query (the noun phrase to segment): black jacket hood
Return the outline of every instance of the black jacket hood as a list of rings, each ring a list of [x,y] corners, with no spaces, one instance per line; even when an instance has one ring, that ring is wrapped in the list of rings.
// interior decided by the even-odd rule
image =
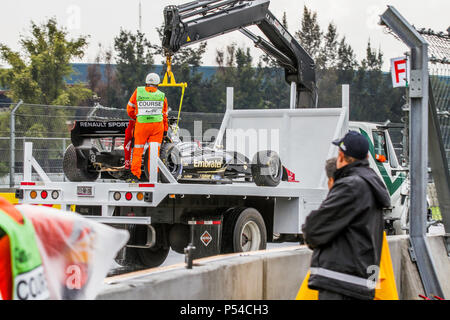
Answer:
[[[335,176],[335,181],[348,176],[355,175],[359,176],[367,182],[370,186],[377,202],[381,208],[389,208],[391,205],[391,199],[389,194],[386,189],[386,186],[376,173],[370,166],[368,160],[361,160],[348,165],[336,171]]]

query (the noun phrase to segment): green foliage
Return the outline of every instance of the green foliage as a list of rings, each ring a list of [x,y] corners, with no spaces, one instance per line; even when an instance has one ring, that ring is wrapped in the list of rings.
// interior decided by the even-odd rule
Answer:
[[[118,98],[120,107],[125,107],[129,98],[130,98],[136,88],[143,84],[148,73],[152,72],[154,63],[152,47],[151,43],[146,38],[144,34],[139,31],[135,33],[121,29],[120,33],[114,40],[114,47],[116,51],[117,71],[117,80],[120,85],[121,92]]]
[[[402,104],[402,90],[392,88],[390,75],[382,72],[383,56],[381,50],[376,51],[372,47],[369,39],[367,47],[366,56],[361,62],[356,71],[347,72],[345,80],[351,85],[351,112],[350,116],[352,120],[363,121],[384,122],[388,119],[394,122],[400,122],[402,114],[401,108]]]
[[[318,69],[329,69],[337,67],[337,55],[339,42],[338,44],[338,38],[337,27],[331,22],[328,27],[327,32],[323,37],[323,46],[318,55],[317,62]]]
[[[188,112],[208,112],[207,100],[205,102],[206,94],[205,89],[206,81],[203,80],[203,74],[199,72],[198,68],[201,64],[202,59],[207,47],[206,42],[202,42],[195,49],[191,48],[183,48],[173,57],[173,71],[177,82],[184,82],[188,83],[188,87],[186,90],[182,110]],[[161,88],[167,95],[170,108],[175,111],[179,111],[179,106],[181,95],[181,88]]]
[[[310,55],[313,59],[317,60],[320,50],[322,39],[323,34],[318,23],[317,18],[317,13],[310,10],[304,5],[303,15],[301,21],[301,26],[300,30],[295,33],[296,38],[297,38],[302,46]]]
[[[2,44],[0,46],[0,58],[12,67],[0,70],[1,83],[10,89],[9,94],[14,101],[22,100],[27,103],[52,105],[62,101],[66,105],[77,105],[83,103],[88,95],[83,89],[81,85],[75,88],[68,88],[65,79],[71,75],[73,71],[70,64],[71,60],[77,58],[82,58],[87,45],[87,37],[82,37],[72,40],[67,40],[67,31],[59,28],[55,19],[49,19],[46,23],[38,25],[31,21],[31,36],[27,37],[22,36],[19,42],[22,49],[23,55]],[[83,92],[77,94],[74,90],[82,90]]]
[[[10,140],[0,140],[0,148],[1,152],[0,161],[0,177],[2,177],[8,174],[9,172],[9,153],[8,153],[10,146]],[[0,114],[0,128],[1,132],[0,135],[3,136],[9,136],[10,131],[9,126],[9,113],[5,112],[1,113]]]
[[[99,46],[99,52],[95,60],[96,63],[89,66],[87,75],[89,88],[96,94],[95,101],[104,106],[114,108],[123,108],[123,101],[128,98],[121,95],[121,86],[118,79],[116,71],[113,66],[113,58],[114,54],[111,48],[105,51],[104,52],[100,44]],[[104,72],[105,80],[103,80],[100,65],[102,62],[105,66]]]
[[[61,106],[80,105],[88,101],[92,96],[92,91],[81,84],[70,86],[66,84],[66,80],[73,72],[70,62],[74,59],[83,57],[87,44],[87,37],[82,36],[76,39],[67,40],[67,31],[59,27],[55,19],[49,19],[46,23],[38,25],[31,21],[30,36],[26,37],[22,36],[19,42],[22,49],[21,53],[13,51],[5,45],[0,45],[0,58],[12,67],[8,69],[0,69],[2,83],[9,88],[9,94],[14,101],[23,100],[27,104],[57,105]],[[58,108],[23,105],[16,112],[16,130],[18,134],[41,137],[47,137],[49,132],[63,135],[68,131],[65,127],[66,117],[72,116],[71,112]],[[2,124],[2,128],[9,127],[9,123]]]
[[[3,177],[9,174],[9,167],[7,163],[5,162],[0,162],[0,177]]]
[[[24,104],[16,112],[15,128],[17,137],[38,137],[42,138],[59,137],[67,137],[69,133],[66,123],[74,116],[74,111],[64,108],[54,107],[51,105],[65,106],[84,105],[92,98],[92,91],[81,83],[70,86],[66,82],[73,72],[71,65],[72,59],[81,59],[87,46],[87,37],[81,36],[75,39],[68,39],[68,34],[66,30],[59,27],[55,19],[50,19],[46,22],[39,25],[31,21],[30,36],[21,36],[19,43],[21,51],[15,52],[5,45],[0,44],[0,59],[12,67],[8,69],[0,69],[0,79],[1,85],[9,89],[8,95],[15,101],[23,100]],[[41,165],[49,164],[50,159],[59,158],[61,156],[50,150],[59,148],[57,141],[49,140],[34,140],[34,147],[44,161]],[[9,132],[9,111],[0,118],[0,125],[3,137]],[[9,155],[10,141],[1,141],[0,148]],[[10,165],[4,162],[0,166],[0,174],[4,174],[4,169]],[[21,153],[17,151],[16,156]]]
[[[258,109],[265,108],[264,97],[262,94],[263,84],[264,86],[263,77],[264,74],[261,69],[253,67],[253,60],[249,48],[236,48],[236,44],[228,45],[225,51],[218,50],[216,59],[219,64],[219,68],[215,75],[211,81],[212,90],[211,90],[213,101],[211,105],[216,111],[209,112],[225,112],[226,87],[234,87],[234,100],[236,109]]]

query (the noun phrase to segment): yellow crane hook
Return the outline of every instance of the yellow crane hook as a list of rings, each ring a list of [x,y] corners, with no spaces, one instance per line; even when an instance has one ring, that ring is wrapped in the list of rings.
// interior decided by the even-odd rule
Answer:
[[[172,55],[168,54],[167,53],[166,60],[167,68],[163,81],[159,86],[160,87],[181,87],[182,89],[182,94],[181,96],[179,109],[177,122],[177,126],[175,134],[176,134],[179,128],[179,124],[184,97],[185,93],[185,89],[188,87],[187,83],[177,83],[175,79],[175,77],[172,71]]]

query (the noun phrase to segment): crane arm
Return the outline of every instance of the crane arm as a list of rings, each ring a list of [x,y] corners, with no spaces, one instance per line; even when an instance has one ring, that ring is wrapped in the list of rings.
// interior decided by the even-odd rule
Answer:
[[[269,10],[270,0],[199,0],[176,6],[167,6],[164,10],[165,25],[162,45],[168,56],[175,54],[180,48],[231,32],[239,30],[253,41],[255,45],[276,60],[280,66],[285,69],[285,78],[289,84],[293,82],[297,84],[297,108],[316,106],[316,91],[315,62],[299,43]],[[263,33],[267,37],[268,41],[254,34],[246,28],[252,26],[257,26]]]

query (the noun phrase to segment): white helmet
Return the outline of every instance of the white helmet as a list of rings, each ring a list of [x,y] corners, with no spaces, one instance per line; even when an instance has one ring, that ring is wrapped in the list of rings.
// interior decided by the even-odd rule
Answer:
[[[154,73],[151,73],[147,75],[146,80],[146,84],[149,85],[155,85],[155,86],[160,84],[160,78],[158,74]]]

